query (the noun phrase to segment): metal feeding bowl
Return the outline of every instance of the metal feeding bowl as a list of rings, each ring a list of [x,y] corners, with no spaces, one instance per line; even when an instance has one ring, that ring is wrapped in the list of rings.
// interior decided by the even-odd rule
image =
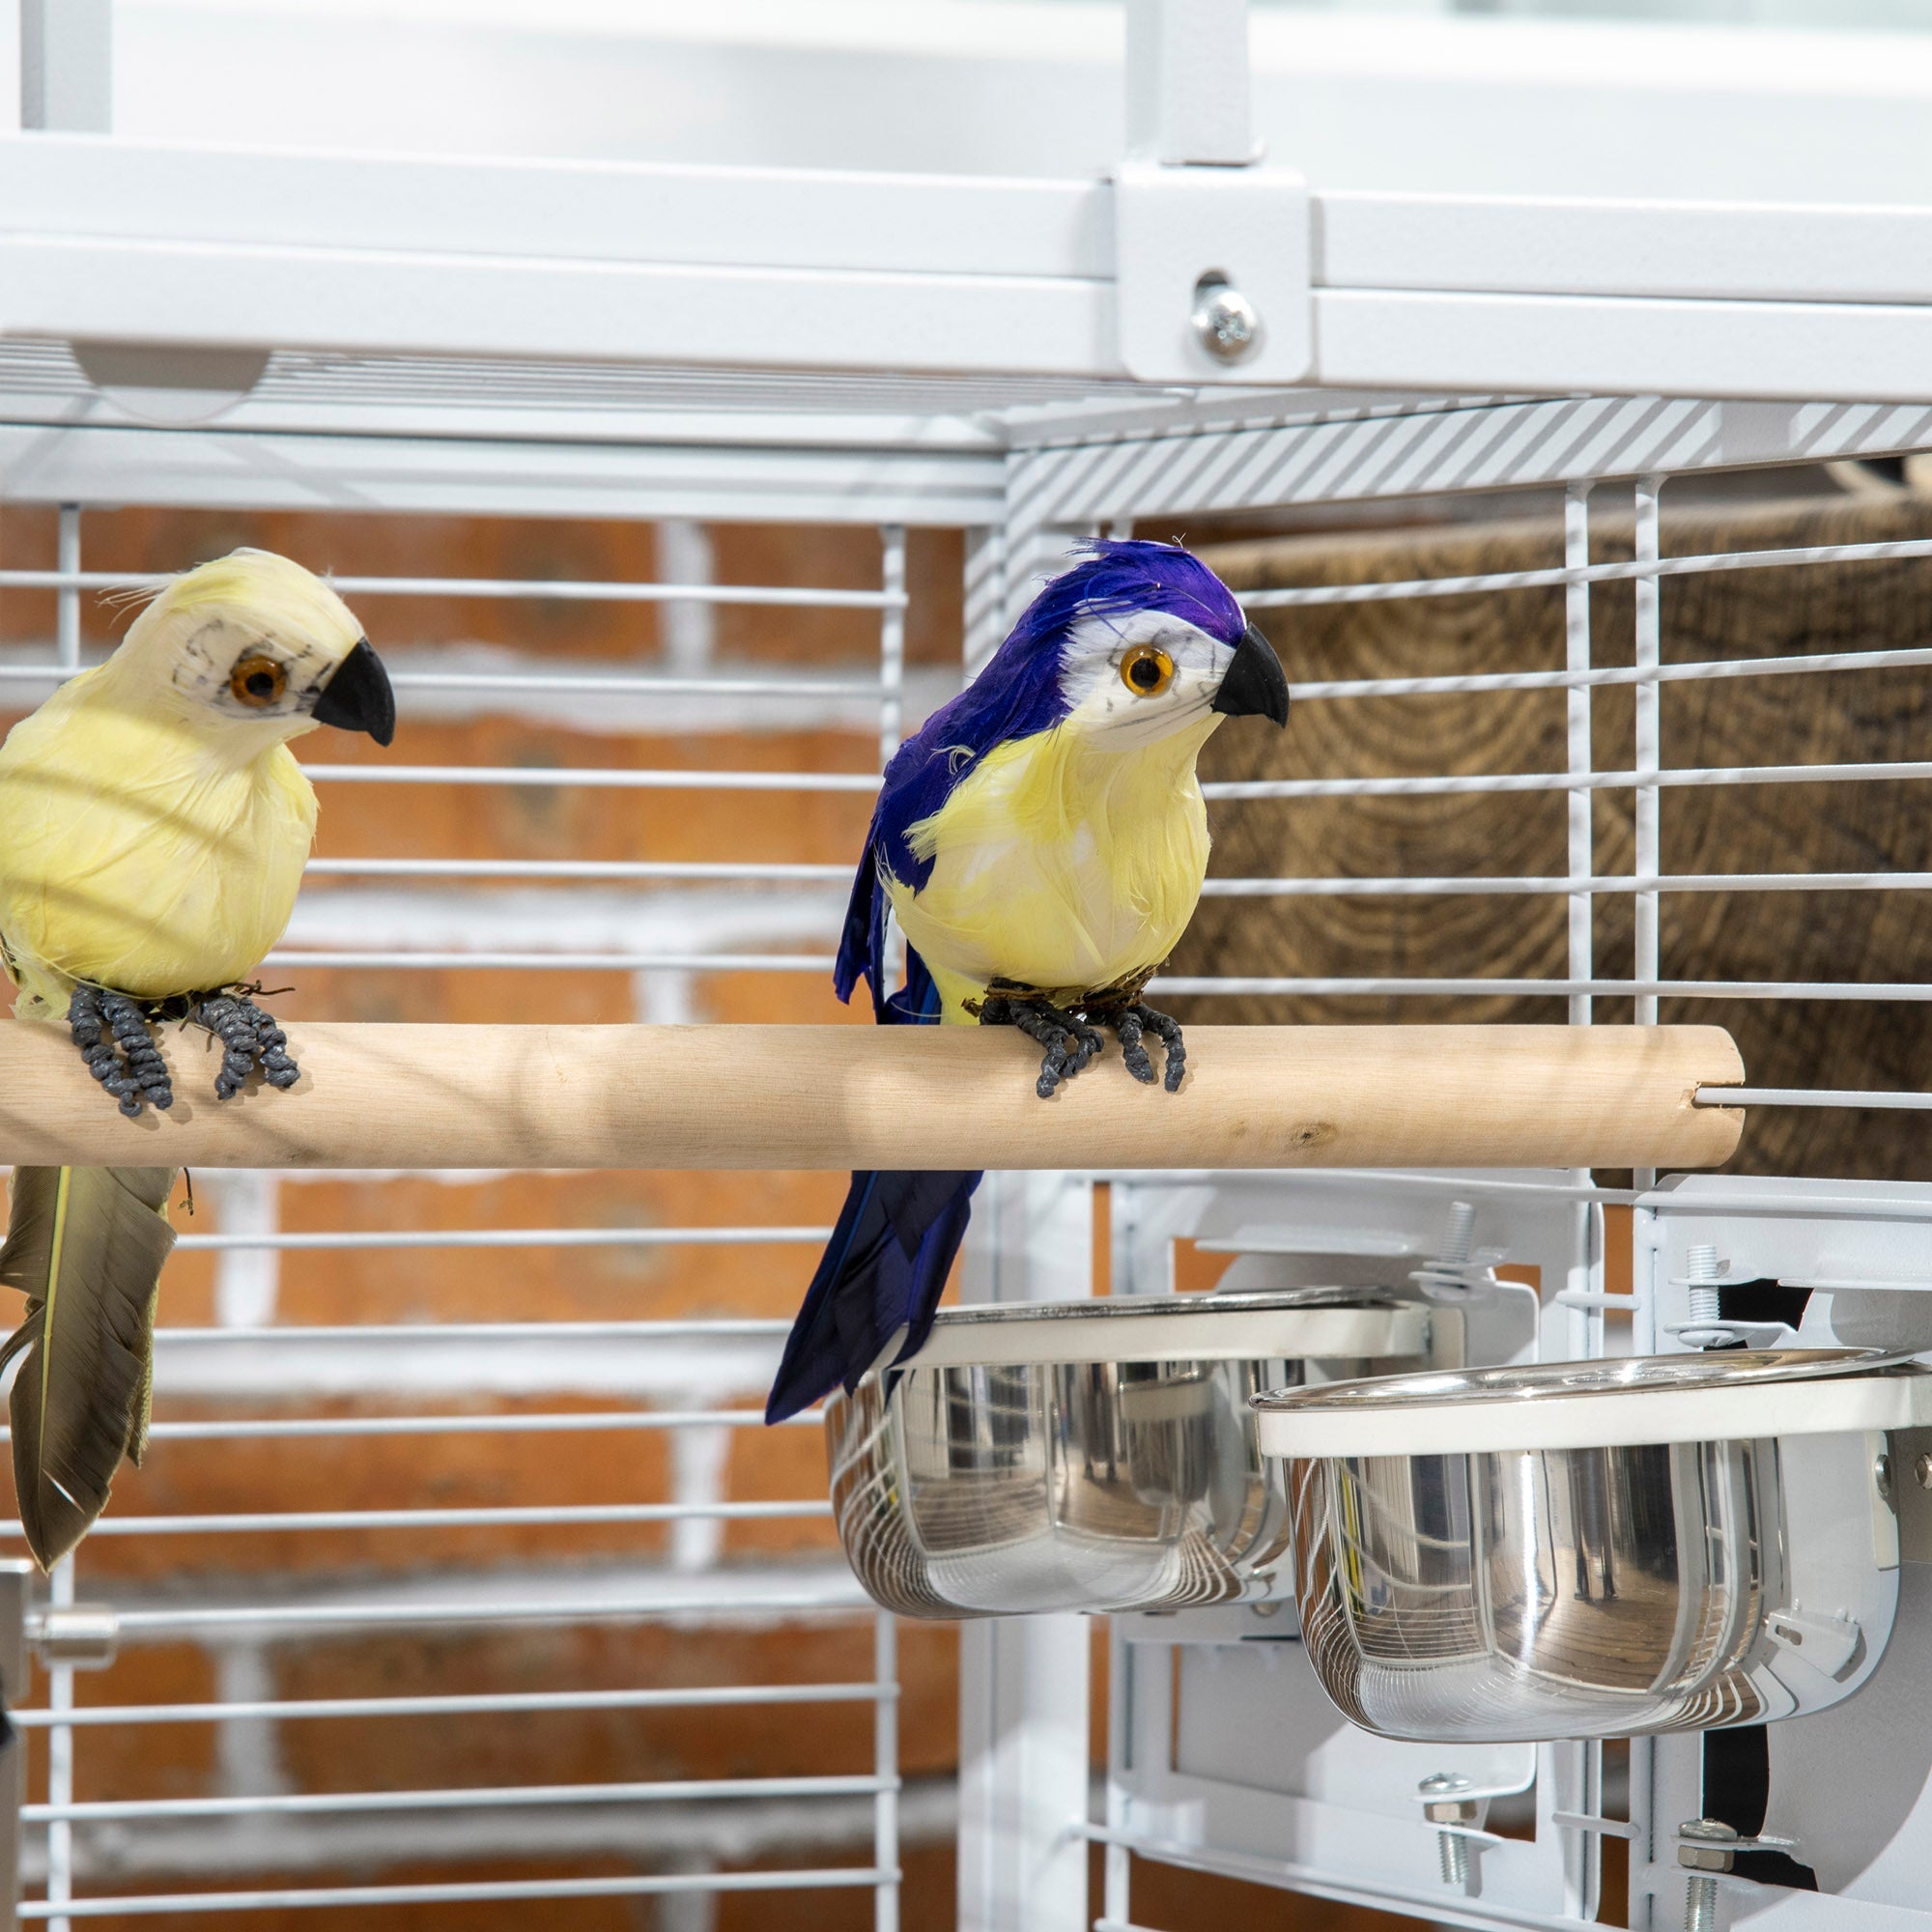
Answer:
[[[1870,1673],[1888,1642],[1897,1597],[1897,1541],[1878,1432],[1916,1425],[1932,1413],[1932,1374],[1873,1350],[1833,1350],[1676,1355],[1425,1374],[1268,1393],[1257,1399],[1263,1451],[1286,1460],[1298,1600],[1306,1650],[1328,1697],[1356,1724],[1389,1738],[1446,1743],[1615,1737],[1757,1722],[1818,1711],[1852,1694]]]
[[[1307,1289],[970,1308],[941,1314],[928,1344],[906,1369],[871,1375],[825,1412],[834,1513],[846,1556],[869,1595],[891,1611],[923,1617],[1191,1607],[1287,1593],[1287,1496],[1280,1469],[1261,1457],[1251,1399],[1264,1389],[1299,1382],[1310,1358],[1356,1375],[1368,1362],[1426,1354],[1431,1318],[1428,1308],[1359,1289]]]

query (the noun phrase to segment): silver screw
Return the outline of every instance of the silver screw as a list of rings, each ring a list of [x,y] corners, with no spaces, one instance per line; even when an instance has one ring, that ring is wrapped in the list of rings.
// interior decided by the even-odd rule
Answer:
[[[1425,1818],[1432,1824],[1474,1824],[1479,1809],[1474,1800],[1467,1796],[1473,1786],[1470,1778],[1461,1773],[1438,1773],[1422,1779],[1417,1790],[1424,1803]],[[1438,1832],[1441,1879],[1445,1885],[1466,1890],[1469,1865],[1468,1840],[1453,1832]]]
[[[1196,285],[1190,321],[1206,351],[1218,359],[1230,363],[1245,358],[1258,344],[1262,329],[1261,316],[1250,300],[1217,272],[1203,275]]]
[[[1689,1291],[1689,1312],[1690,1321],[1703,1326],[1715,1324],[1720,1319],[1718,1288],[1693,1285],[1719,1280],[1719,1268],[1716,1246],[1711,1243],[1694,1243],[1689,1247],[1687,1255],[1687,1273],[1692,1285]]]
[[[1915,1479],[1921,1490],[1932,1491],[1932,1454],[1922,1453],[1915,1460],[1914,1469]]]
[[[1691,1243],[1687,1250],[1686,1281],[1688,1290],[1689,1321],[1676,1332],[1688,1347],[1709,1350],[1738,1341],[1737,1331],[1720,1323],[1719,1283],[1725,1264],[1719,1260],[1714,1243]]]
[[[1874,1460],[1873,1472],[1876,1490],[1881,1498],[1889,1501],[1892,1493],[1892,1472],[1889,1455],[1881,1454]]]
[[[1460,1201],[1450,1204],[1447,1226],[1439,1254],[1410,1275],[1430,1300],[1457,1303],[1465,1302],[1477,1292],[1481,1271],[1471,1266],[1475,1211],[1471,1204]]]
[[[1686,1822],[1679,1830],[1678,1863],[1691,1872],[1686,1887],[1685,1932],[1717,1932],[1718,1886],[1714,1873],[1730,1871],[1733,1867],[1738,1834],[1734,1828],[1718,1820],[1700,1819]]]

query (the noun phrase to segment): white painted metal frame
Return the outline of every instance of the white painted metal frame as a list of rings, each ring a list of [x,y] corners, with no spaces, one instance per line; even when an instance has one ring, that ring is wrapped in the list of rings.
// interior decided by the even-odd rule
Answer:
[[[1725,1910],[1772,1932],[1918,1932],[1932,1924],[1932,1803],[1917,1714],[1924,1708],[1932,1617],[1921,1566],[1903,1571],[1897,1623],[1872,1691],[1815,1721],[1770,1725],[1771,1799],[1763,1832],[1794,1842],[1794,1856],[1816,1870],[1821,1889],[1812,1893],[1727,1879]],[[1689,1319],[1686,1279],[1690,1243],[1715,1244],[1725,1282],[1772,1279],[1812,1291],[1794,1339],[1799,1346],[1853,1345],[1921,1351],[1932,1338],[1926,1294],[1932,1288],[1932,1187],[1913,1182],[1867,1183],[1684,1176],[1638,1199],[1635,1217],[1635,1348],[1671,1347],[1668,1325]],[[1633,1920],[1647,1907],[1660,1918],[1683,1911],[1684,1881],[1671,1844],[1676,1822],[1701,1811],[1701,1740],[1693,1736],[1633,1741],[1631,1816],[1637,1825],[1631,1872]]]
[[[221,282],[227,340],[262,348],[1117,379],[1123,377],[1113,184],[311,155],[136,144],[106,136],[43,132],[0,137],[0,334],[197,344],[208,339],[208,288]],[[1313,194],[1311,381],[1337,387],[1484,393],[1687,394],[1802,401],[1932,400],[1932,214],[1917,210],[1683,205],[1329,192]]]
[[[855,601],[881,612],[880,751],[899,735],[904,525],[969,527],[967,664],[979,662],[1069,537],[1140,520],[1530,484],[1566,491],[1564,567],[1462,582],[1261,594],[1255,606],[1564,585],[1566,669],[1297,686],[1299,702],[1395,698],[1432,689],[1564,689],[1566,768],[1514,779],[1307,781],[1215,788],[1223,807],[1250,798],[1502,789],[1566,794],[1568,864],[1550,879],[1216,880],[1216,893],[1559,893],[1569,900],[1569,972],[1546,982],[1260,977],[1166,982],[1173,991],[1550,993],[1584,1022],[1596,997],[1677,995],[1925,999],[1925,986],[1707,985],[1662,978],[1653,909],[1664,891],[1925,890],[1927,876],[1663,876],[1657,852],[1664,791],[1679,785],[1925,779],[1932,764],[1690,772],[1666,766],[1657,728],[1667,681],[1922,665],[1932,650],[1659,667],[1655,616],[1665,575],[1922,554],[1925,545],[1660,560],[1655,493],[1671,472],[1914,449],[1932,440],[1932,212],[1310,190],[1281,270],[1306,289],[1307,314],[1275,322],[1307,355],[1293,370],[1152,369],[1133,343],[1180,264],[1142,276],[1134,167],[1102,182],[270,154],[42,131],[0,138],[0,496],[62,505],[57,569],[1,575],[61,591],[54,664],[0,668],[34,683],[78,663],[81,509],[102,503],[866,523],[888,526],[880,589]],[[1573,1924],[1594,1910],[1595,1753],[1555,1745],[1535,1753],[1538,1838],[1488,1846],[1484,1897],[1449,1906],[1429,1877],[1427,1833],[1409,1823],[1391,1873],[1393,1755],[1350,1739],[1327,1768],[1347,1802],[1177,1768],[1131,1747],[1131,1730],[1253,1704],[1247,1676],[1293,1679],[1285,1646],[1219,1637],[1184,1649],[1178,1714],[1166,1641],[1123,1626],[1114,1648],[1115,1751],[1104,1824],[1087,1819],[1085,1626],[1064,1619],[975,1626],[966,1639],[961,1924],[1069,1932],[1086,1918],[1085,1840],[1108,1844],[1103,1925],[1128,1925],[1127,1850],[1482,1926]],[[1689,1223],[1788,1279],[1794,1218],[1833,1286],[1831,1319],[1910,1341],[1926,1210],[1912,1190],[1814,1185],[1801,1213],[1784,1192],[1720,1181],[1641,1194],[1634,1344],[1650,1347]],[[1605,1347],[1598,1207],[1622,1196],[1570,1177],[1330,1177],[1269,1189],[1266,1209],[1349,1233],[1399,1223],[1422,1241],[1448,1200],[1471,1195],[1546,1271],[1545,1348],[1581,1355]],[[727,1603],[692,1577],[427,1602],[375,1593],[299,1604],[128,1607],[130,1634],[236,1633],[853,1608],[838,1580],[778,1573]],[[422,1388],[528,1386],[528,1330],[446,1332],[286,1331],[241,1321],[164,1340],[162,1390],[354,1386],[377,1353]],[[1164,92],[1136,65],[1136,144],[1179,195],[1249,162],[1231,0],[1138,0],[1143,47],[1187,52]],[[970,1260],[969,1292],[1000,1300],[1088,1293],[1089,1179],[989,1177]],[[497,950],[294,944],[278,963],[599,965],[661,988],[692,971],[824,970],[827,954],[665,939],[662,925],[638,943]],[[94,337],[206,348],[273,351],[255,387],[156,420],[151,397],[91,388],[63,345]],[[1252,1179],[1116,1178],[1116,1286],[1160,1289],[1171,1238],[1255,1212]],[[693,1365],[768,1363],[774,1335],[756,1323],[660,1326],[648,1368],[611,1347],[612,1329],[546,1335],[554,1372],[661,1398]],[[882,1928],[896,1909],[891,1624],[879,1619],[873,1681],[784,1691],[876,1703],[875,1771],[838,1792],[872,1805],[873,1864],[756,1874],[759,1887],[870,1886]],[[828,867],[337,861],[337,876],[835,887]],[[1923,1820],[1871,1852],[1884,1885],[1752,1902],[1776,1928],[1921,1927]],[[531,1885],[340,1888],[152,1899],[146,1910],[726,1890],[740,1881],[707,1874]],[[869,790],[872,776],[336,767],[323,781]],[[1693,1746],[1674,1740],[1633,1754],[1638,1893],[1672,1911],[1678,1883],[1653,1823],[1697,1809]],[[158,1424],[156,1437],[578,1430],[590,1420],[567,1414]],[[415,684],[499,696],[749,698],[735,678],[579,679],[456,670]],[[67,1759],[90,1723],[321,1717],[277,1699],[71,1715],[71,1671],[28,1720]],[[1592,668],[1587,585],[1617,577],[1638,583],[1640,659],[1630,671]],[[59,1849],[88,1818],[63,1775],[37,1815],[56,1852],[42,1918],[128,1912],[128,1900],[74,1900]],[[1634,874],[1595,876],[1589,801],[1613,786],[1642,802]],[[1627,770],[1592,769],[1590,691],[1633,683],[1641,722]],[[1610,891],[1634,895],[1644,933],[1631,979],[1598,974],[1592,904]],[[95,116],[100,49],[77,33],[39,118],[72,130]],[[1587,507],[1639,478],[1636,561],[1590,566]],[[544,586],[612,601],[797,603],[796,591],[687,583]],[[608,1426],[698,1431],[746,1426],[742,1410],[632,1413]],[[517,586],[385,579],[356,595],[517,595]],[[238,1256],[317,1243],[270,1226],[215,1239]],[[620,1520],[716,1520],[723,1506],[635,1505]],[[650,1238],[804,1239],[817,1230],[657,1231]],[[1817,1094],[1779,1100],[1920,1106],[1926,1095]],[[535,1228],[473,1240],[507,1247],[591,1236]],[[1908,1745],[1889,1768],[1915,1791],[1926,1781]],[[1870,1766],[1848,1750],[1835,1786],[1855,1792]],[[109,1519],[104,1534],[155,1534],[154,1520]],[[289,1524],[265,1515],[227,1523],[239,1535]],[[457,1513],[397,1510],[397,1529]],[[1237,212],[1227,245],[1258,245]],[[721,1686],[718,1703],[779,1693]]]

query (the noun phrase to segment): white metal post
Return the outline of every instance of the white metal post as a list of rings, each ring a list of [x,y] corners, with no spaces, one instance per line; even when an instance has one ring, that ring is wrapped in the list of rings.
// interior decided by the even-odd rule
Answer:
[[[874,1889],[874,1932],[898,1932],[900,1890],[898,1827],[898,1787],[896,1638],[895,1618],[881,1610],[874,1623],[875,1758],[874,1772],[879,1785],[874,1804],[874,1866],[881,1875]]]
[[[1256,158],[1249,71],[1247,0],[1128,0],[1126,14],[1127,125],[1129,154],[1168,165],[1205,164],[1244,165]]]
[[[970,678],[982,667],[1005,637],[1007,613],[1007,532],[1004,525],[967,530],[966,536],[962,653],[964,675]]]
[[[1130,1768],[1129,1738],[1132,1661],[1129,1647],[1118,1628],[1110,1632],[1107,1727],[1108,1775],[1105,1822],[1110,1832],[1123,1833],[1128,1825],[1127,1775]],[[1128,1924],[1131,1911],[1131,1852],[1124,1842],[1109,1841],[1103,1851],[1102,1917],[1109,1924]],[[1117,1211],[1112,1238],[1119,1240],[1120,1217]],[[1132,1191],[1116,1186],[1114,1196],[1117,1208],[1122,1193]]]
[[[60,1720],[74,1708],[73,1664],[64,1662],[49,1662],[49,1708],[47,1803],[52,1808],[72,1804],[74,1793],[74,1729]],[[48,1822],[46,1897],[49,1906],[62,1906],[72,1898],[72,1824],[57,1817]],[[55,1608],[71,1607],[75,1600],[75,1557],[71,1554],[57,1563],[51,1574],[51,1603]],[[71,1932],[71,1920],[64,1915],[55,1915],[47,1920],[51,1932]]]
[[[887,601],[881,611],[880,657],[881,696],[880,759],[882,770],[898,748],[903,725],[904,655],[906,623],[906,530],[902,525],[882,526],[882,567],[881,587]]]
[[[700,598],[668,602],[662,607],[661,629],[663,658],[668,668],[675,674],[696,678],[711,669],[716,653],[717,606]],[[656,525],[657,568],[660,578],[668,583],[710,586],[715,577],[715,551],[706,526],[691,517],[661,518]]]
[[[22,1809],[26,1797],[26,1740],[23,1728],[16,1727],[11,1743],[0,1756],[0,1932],[16,1932],[21,1887],[22,1844]],[[34,1565],[21,1559],[0,1560],[0,1690],[9,1705],[16,1710],[26,1702],[31,1686],[25,1636],[25,1627]]]
[[[1568,796],[1568,869],[1574,889],[1568,900],[1568,969],[1572,982],[1586,982],[1594,977],[1594,898],[1586,884],[1595,871],[1594,792],[1584,781]],[[1591,585],[1577,576],[1565,585],[1566,671],[1582,675],[1591,669]],[[1586,781],[1594,770],[1591,690],[1586,684],[1567,690],[1567,764],[1571,778]],[[1587,1293],[1598,1286],[1596,1265],[1601,1254],[1601,1208],[1580,1202],[1575,1208],[1576,1242],[1568,1290]],[[1572,480],[1565,492],[1565,569],[1579,574],[1590,566],[1589,480]],[[1603,1351],[1604,1321],[1602,1309],[1573,1305],[1569,1312],[1570,1346],[1580,1355],[1595,1356]],[[1593,1018],[1593,999],[1587,991],[1572,991],[1568,1004],[1570,1024],[1590,1025]],[[1592,1176],[1580,1169],[1574,1178],[1587,1187]]]
[[[65,581],[57,591],[57,660],[63,668],[78,668],[80,661],[81,628],[81,592],[75,581],[81,568],[80,506],[65,503],[58,511],[57,571]]]
[[[1634,690],[1634,769],[1637,781],[1634,797],[1634,870],[1639,879],[1655,879],[1661,871],[1661,794],[1655,781],[1661,758],[1661,685],[1640,677]],[[1634,578],[1634,666],[1639,674],[1656,668],[1661,661],[1661,582],[1655,573]],[[1659,894],[1653,887],[1635,892],[1634,979],[1640,983],[1659,979]],[[1651,474],[1637,479],[1634,501],[1634,561],[1639,565],[1656,563],[1660,556],[1659,499],[1662,478]],[[1655,1024],[1659,1016],[1656,994],[1635,994],[1635,1021],[1641,1025]]]
[[[906,529],[901,525],[885,525],[879,529],[882,542],[880,644],[880,766],[882,773],[897,751],[903,730],[904,655],[906,621]],[[885,984],[890,987],[900,984],[905,971],[904,940],[895,916],[888,912],[883,965]]]
[[[112,0],[19,0],[20,52],[20,124],[23,128],[104,133],[111,128],[112,82]]]
[[[1594,873],[1593,791],[1581,784],[1568,799],[1568,867],[1574,889],[1568,902],[1568,971],[1573,981],[1586,981],[1593,977],[1593,898],[1584,882]],[[1567,693],[1567,767],[1573,779],[1587,780],[1593,768],[1591,696],[1588,686],[1573,686]],[[1573,578],[1565,589],[1566,669],[1574,675],[1590,669],[1590,584]],[[1590,485],[1587,481],[1568,484],[1565,504],[1565,568],[1576,573],[1587,569],[1590,560],[1587,500]],[[1573,991],[1569,999],[1569,1022],[1586,1026],[1592,1019],[1592,1000],[1588,992]]]
[[[1638,879],[1655,880],[1661,873],[1661,792],[1654,781],[1661,762],[1661,683],[1640,676],[1661,664],[1661,578],[1652,572],[1634,578],[1634,665],[1640,677],[1634,689],[1634,733],[1633,768],[1637,781],[1634,796],[1633,871]],[[1634,893],[1634,981],[1654,983],[1660,977],[1659,892],[1653,887]],[[1634,562],[1655,564],[1661,556],[1659,499],[1663,478],[1642,474],[1635,484]],[[1652,1026],[1658,1022],[1659,1003],[1655,993],[1634,995],[1634,1023]],[[1655,1169],[1634,1169],[1634,1183],[1639,1190],[1656,1184]]]
[[[1079,1615],[983,1618],[963,1628],[961,1652],[962,1690],[958,1910],[958,1932],[1083,1932],[1088,1922],[1086,1838],[1080,1833],[1088,1804],[1089,1622]]]
[[[1089,1623],[1079,1614],[988,1618],[967,1624],[962,1631],[958,1898],[958,1932],[1084,1932],[1087,1920],[1086,1840],[1077,1834],[1089,1803]],[[990,1173],[980,1186],[968,1241],[965,1289],[969,1300],[1074,1299],[1092,1293],[1093,1191],[1084,1175]]]

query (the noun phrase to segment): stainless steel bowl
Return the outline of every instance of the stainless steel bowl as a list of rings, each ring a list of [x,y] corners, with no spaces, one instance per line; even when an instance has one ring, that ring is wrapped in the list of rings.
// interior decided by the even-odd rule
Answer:
[[[1266,1388],[1299,1381],[1308,1357],[1352,1365],[1426,1352],[1429,1310],[1362,1290],[1308,1290],[1144,1297],[968,1309],[941,1314],[929,1344],[907,1369],[870,1378],[828,1406],[826,1425],[834,1513],[848,1560],[872,1598],[901,1615],[946,1617],[1047,1611],[1177,1608],[1264,1598],[1287,1589],[1286,1492],[1280,1470],[1260,1456],[1251,1399]]]
[[[1820,1710],[1853,1693],[1874,1667],[1889,1638],[1897,1595],[1895,1524],[1877,1487],[1873,1432],[1907,1425],[1927,1407],[1929,1376],[1870,1350],[1789,1351],[1642,1358],[1400,1377],[1261,1397],[1263,1447],[1286,1458],[1298,1603],[1307,1653],[1327,1694],[1355,1724],[1389,1738],[1446,1743],[1611,1737],[1754,1722]]]

